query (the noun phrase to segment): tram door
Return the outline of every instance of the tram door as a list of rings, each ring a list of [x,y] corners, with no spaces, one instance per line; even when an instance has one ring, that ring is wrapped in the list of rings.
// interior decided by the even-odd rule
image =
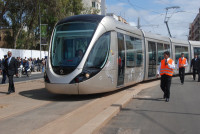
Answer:
[[[156,70],[157,72],[156,68],[157,64],[156,66],[156,59],[157,55],[156,50],[156,43],[154,42],[148,42],[148,52],[149,60],[148,73],[148,77],[155,77],[156,75]]]
[[[118,40],[118,77],[117,86],[125,85],[124,84],[124,79],[125,65],[125,55],[124,42],[124,38],[123,34],[119,33],[118,34],[117,36]]]

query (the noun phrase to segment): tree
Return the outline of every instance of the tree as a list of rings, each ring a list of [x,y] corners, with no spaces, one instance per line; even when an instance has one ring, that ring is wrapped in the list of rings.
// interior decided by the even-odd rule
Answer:
[[[100,11],[101,10],[91,7],[85,7],[83,13],[84,14],[98,14]]]
[[[9,1],[11,0],[4,1],[6,0],[0,0],[0,10],[1,8],[0,13],[0,20],[3,20],[3,17],[7,11],[9,6]],[[1,24],[2,24],[2,23],[1,22]]]
[[[60,20],[66,17],[73,15],[81,14],[84,9],[83,8],[82,0],[0,0],[0,5],[1,9],[0,14],[1,19],[1,23],[13,29],[13,47],[16,48],[25,48],[30,49],[36,48],[38,43],[39,43],[40,27],[40,18],[42,24],[48,24],[48,40],[50,40],[51,34],[56,23]]]
[[[34,7],[35,7],[35,2],[32,0],[9,0],[9,6],[7,12],[5,14],[6,21],[8,22],[10,27],[13,29],[13,34],[14,48],[16,48],[17,44],[17,40],[23,28],[25,28],[30,21],[33,16],[34,19],[34,14],[33,12],[35,8],[31,8]]]

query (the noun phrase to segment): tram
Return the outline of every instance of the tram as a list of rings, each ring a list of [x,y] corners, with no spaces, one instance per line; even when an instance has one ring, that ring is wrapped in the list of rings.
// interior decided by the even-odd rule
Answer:
[[[58,22],[55,26],[51,38],[45,76],[45,85],[46,89],[53,93],[60,94],[93,94],[107,92],[131,85],[145,80],[156,79],[157,69],[163,57],[163,51],[170,51],[171,57],[177,64],[178,59],[183,52],[190,65],[191,60],[195,52],[200,54],[200,42],[196,41],[185,41],[154,34],[145,32],[141,30],[118,21],[111,17],[98,15],[78,15],[66,18]],[[186,73],[190,72],[189,65],[186,69]],[[175,75],[179,72],[175,71]]]

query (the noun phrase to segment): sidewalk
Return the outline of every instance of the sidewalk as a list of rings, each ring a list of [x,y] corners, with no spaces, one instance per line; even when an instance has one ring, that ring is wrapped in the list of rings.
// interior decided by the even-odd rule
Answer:
[[[199,123],[200,125],[200,109],[199,105],[200,99],[199,95],[200,93],[200,82],[193,81],[191,75],[185,76],[185,81],[184,85],[181,85],[179,77],[173,77],[171,87],[171,94],[170,101],[166,103],[163,98],[163,94],[161,90],[159,85],[144,90],[134,97],[127,106],[121,109],[120,113],[116,116],[98,132],[95,134],[183,134],[181,133],[188,134],[199,134],[200,132]]]
[[[31,72],[31,75],[43,73],[44,72]],[[2,78],[2,75],[0,75],[0,78]],[[14,77],[15,77],[15,76],[14,75]]]

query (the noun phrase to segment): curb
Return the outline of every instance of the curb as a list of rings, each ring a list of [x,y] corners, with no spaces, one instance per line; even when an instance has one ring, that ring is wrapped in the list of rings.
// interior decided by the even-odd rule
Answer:
[[[127,103],[131,101],[133,98],[135,96],[140,92],[145,89],[149,88],[149,86],[147,86],[143,85],[143,88],[139,88],[132,91],[127,91],[127,92],[124,96],[107,108],[103,111],[99,113],[96,117],[92,119],[87,123],[85,124],[72,134],[94,134],[98,132],[100,128],[101,128],[105,125],[116,115],[120,112],[121,108],[125,107]],[[160,80],[153,82],[153,85],[151,87],[158,85],[157,82]]]
[[[44,80],[44,78],[41,78],[37,79],[29,80],[25,81],[15,82],[13,83],[17,85],[20,84],[34,81],[39,81]],[[0,87],[8,86],[10,84],[8,83],[4,84],[0,84]]]

